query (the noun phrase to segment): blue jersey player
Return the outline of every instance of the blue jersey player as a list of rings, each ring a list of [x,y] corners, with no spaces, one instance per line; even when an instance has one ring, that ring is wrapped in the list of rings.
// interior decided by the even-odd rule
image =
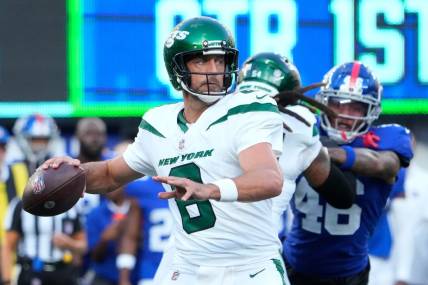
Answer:
[[[348,285],[367,284],[369,275],[368,241],[384,208],[397,175],[401,167],[407,167],[413,155],[409,130],[397,125],[372,126],[373,121],[377,119],[380,113],[382,86],[367,66],[359,62],[350,62],[335,67],[327,73],[324,79],[325,86],[321,88],[318,99],[340,115],[336,118],[332,118],[322,113],[320,119],[321,134],[338,145],[328,148],[330,158],[344,169],[351,170],[356,175],[357,189],[357,199],[350,209],[338,209],[331,206],[311,188],[304,178],[298,179],[296,191],[292,203],[294,215],[293,225],[285,243],[284,251],[289,279],[293,285],[339,284]]]
[[[137,264],[140,272],[140,280],[139,285],[149,285],[154,276],[162,257],[163,251],[168,242],[168,239],[172,229],[173,222],[167,201],[158,198],[158,193],[164,191],[161,184],[148,177],[145,177],[128,184],[125,190],[128,195],[138,198],[139,203],[142,213],[141,213],[143,221],[141,235],[143,239],[138,255],[139,261]]]

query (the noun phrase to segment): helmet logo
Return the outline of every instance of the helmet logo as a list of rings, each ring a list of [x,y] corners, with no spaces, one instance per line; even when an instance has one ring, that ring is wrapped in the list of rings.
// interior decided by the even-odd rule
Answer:
[[[189,32],[187,31],[174,31],[172,32],[171,32],[165,43],[165,46],[168,48],[172,47],[173,43],[174,45],[175,40],[184,40],[189,34]]]
[[[339,90],[344,92],[348,92],[362,94],[363,92],[363,79],[359,77],[351,84],[351,76],[346,76],[344,79],[343,84],[341,84]]]

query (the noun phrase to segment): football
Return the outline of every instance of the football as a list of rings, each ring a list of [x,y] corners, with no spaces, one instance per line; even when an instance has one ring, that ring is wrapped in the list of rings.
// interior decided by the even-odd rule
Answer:
[[[45,170],[39,169],[31,176],[25,188],[22,201],[23,207],[24,210],[34,215],[41,216],[53,216],[65,212],[75,205],[84,192],[86,184],[86,171],[82,168],[63,163],[57,169],[49,168]]]

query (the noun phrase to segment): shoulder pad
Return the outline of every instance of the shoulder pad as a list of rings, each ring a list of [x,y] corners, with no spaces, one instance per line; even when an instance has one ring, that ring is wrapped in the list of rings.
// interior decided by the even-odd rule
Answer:
[[[177,118],[178,112],[183,108],[183,104],[181,101],[180,103],[170,104],[164,105],[150,109],[145,113],[139,126],[140,128],[145,129],[154,134],[158,136],[165,137],[171,127],[177,125]]]
[[[394,151],[400,158],[403,166],[408,166],[409,163],[413,156],[412,143],[411,135],[410,130],[398,124],[384,124],[386,125],[373,126],[368,130],[380,138],[378,145],[374,150],[385,150]],[[363,136],[356,139],[351,145],[357,147],[365,147],[363,143]]]
[[[286,109],[294,113],[298,116],[302,118],[305,122],[302,121],[298,118],[288,114],[282,113],[281,114],[285,124],[291,128],[292,132],[296,134],[300,134],[311,137],[318,137],[319,133],[317,125],[317,121],[315,115],[307,108],[303,106],[297,105],[292,106],[287,106]],[[306,124],[308,122],[309,126]]]
[[[228,101],[228,107],[229,109],[235,107],[235,106],[244,105],[255,103],[264,104],[271,104],[277,106],[276,101],[267,93],[263,91],[259,90],[252,90],[247,92],[239,92],[229,95],[230,97]]]
[[[169,104],[164,105],[152,108],[145,112],[145,113],[142,118],[143,119],[153,124],[153,120],[157,120],[162,117],[163,118],[167,115],[183,107],[184,109],[182,101],[181,103]]]

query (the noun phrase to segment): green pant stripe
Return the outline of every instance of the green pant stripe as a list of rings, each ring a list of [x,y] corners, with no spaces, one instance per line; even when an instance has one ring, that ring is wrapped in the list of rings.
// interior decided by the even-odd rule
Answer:
[[[282,283],[282,285],[286,285],[285,282],[284,278],[285,270],[282,262],[280,261],[282,260],[276,259],[271,259],[275,266],[277,270],[281,277]]]

